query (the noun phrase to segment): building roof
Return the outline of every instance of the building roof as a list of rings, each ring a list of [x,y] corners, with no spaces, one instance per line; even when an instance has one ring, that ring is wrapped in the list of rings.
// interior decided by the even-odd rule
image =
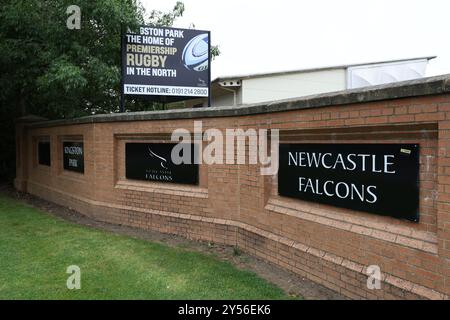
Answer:
[[[438,56],[425,56],[423,57],[419,57],[403,59],[392,60],[372,62],[351,64],[333,66],[329,66],[312,68],[291,70],[279,71],[264,73],[260,73],[244,74],[227,76],[219,77],[215,78],[212,82],[216,82],[227,81],[237,79],[246,79],[273,76],[290,74],[311,72],[332,70],[339,69],[346,69],[350,67],[355,67],[360,66],[380,64],[387,63],[392,63],[409,61],[420,60],[430,60],[435,58]]]

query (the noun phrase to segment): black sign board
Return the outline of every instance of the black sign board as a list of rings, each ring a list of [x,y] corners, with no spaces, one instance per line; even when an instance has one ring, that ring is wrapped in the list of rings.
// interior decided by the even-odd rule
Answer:
[[[50,145],[50,141],[39,141],[38,144],[38,162],[40,165],[51,166],[51,160]]]
[[[123,94],[130,95],[152,97],[156,100],[167,102],[199,97],[208,97],[210,93],[210,32],[190,29],[181,29],[161,27],[141,26],[137,33],[127,33],[123,35],[122,46],[122,72]]]
[[[83,142],[71,142],[67,141],[63,143],[63,155],[64,169],[67,170],[76,172],[80,173],[84,173],[84,151]]]
[[[175,164],[172,160],[171,156],[172,150],[177,144],[173,143],[126,143],[126,178],[130,179],[173,183],[198,185],[199,173],[198,164],[194,164],[194,153],[196,148],[194,144],[185,144],[186,149],[190,151],[190,156],[191,160],[189,164],[185,163]],[[183,156],[183,150],[179,154]]]
[[[279,148],[280,162],[278,177],[278,190],[280,195],[346,208],[395,217],[415,221],[419,221],[419,146],[414,144],[281,144]]]

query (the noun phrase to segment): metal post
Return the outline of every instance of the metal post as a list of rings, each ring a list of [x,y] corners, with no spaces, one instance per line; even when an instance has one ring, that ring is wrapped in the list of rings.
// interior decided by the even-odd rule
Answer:
[[[125,112],[125,103],[124,84],[124,67],[123,54],[125,37],[124,30],[124,26],[122,22],[121,24],[121,31],[120,35],[121,39],[121,71],[120,90],[120,105],[119,112],[121,113]]]
[[[211,107],[211,97],[212,93],[211,80],[211,67],[212,63],[211,44],[211,33],[209,30],[208,34],[208,38],[209,62],[209,66],[208,71],[209,69],[208,84],[208,107]]]

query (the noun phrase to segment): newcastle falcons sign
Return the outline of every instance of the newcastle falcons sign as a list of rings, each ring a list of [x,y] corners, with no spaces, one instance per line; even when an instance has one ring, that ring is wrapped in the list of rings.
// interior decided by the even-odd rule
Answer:
[[[197,185],[199,172],[198,168],[198,164],[194,164],[194,153],[195,151],[194,144],[190,144],[186,150],[190,148],[191,154],[191,164],[180,163],[182,164],[175,164],[171,159],[172,149],[178,144],[172,143],[126,143],[126,178],[129,179],[161,182],[168,183],[190,184]]]
[[[280,195],[310,201],[400,218],[415,221],[419,221],[419,146],[414,144],[281,144],[279,148],[280,156],[280,166],[278,176],[278,190]]]

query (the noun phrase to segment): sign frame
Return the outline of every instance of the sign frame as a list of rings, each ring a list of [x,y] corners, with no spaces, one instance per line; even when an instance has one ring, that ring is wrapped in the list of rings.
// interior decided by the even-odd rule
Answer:
[[[152,142],[125,142],[125,179],[161,183],[169,183],[187,185],[198,186],[200,182],[200,171],[199,164],[195,163],[195,152],[199,151],[196,143],[183,143],[191,146],[191,164],[185,164],[183,163],[178,165],[174,164],[171,159],[171,153],[173,148],[180,144],[171,142],[164,143]]]
[[[163,103],[165,108],[166,103],[195,99],[207,98],[208,107],[211,107],[211,64],[212,60],[211,49],[211,32],[204,30],[190,29],[167,27],[155,27],[142,25],[138,27],[139,31],[143,28],[149,28],[167,30],[176,30],[194,32],[198,35],[207,33],[208,37],[208,61],[207,84],[205,87],[196,86],[185,88],[183,89],[188,89],[188,88],[195,89],[207,88],[208,92],[208,96],[198,95],[184,95],[178,92],[170,95],[144,94],[131,94],[125,92],[125,87],[130,84],[125,80],[127,68],[126,57],[126,47],[127,43],[126,39],[127,35],[140,35],[140,33],[125,32],[124,27],[121,28],[121,72],[120,95],[120,112],[125,112],[125,101],[127,96]],[[179,87],[178,91],[182,91],[184,86],[175,85],[172,87]],[[185,68],[181,63],[176,70]],[[135,86],[150,85],[148,84],[138,84],[134,83]],[[152,86],[157,87],[158,83],[152,83]],[[149,77],[150,80],[153,77]]]
[[[62,142],[63,170],[77,173],[82,174],[86,173],[85,172],[85,160],[84,156],[85,152],[84,145],[84,141],[70,140],[64,140]],[[66,154],[65,149],[67,147],[81,147],[82,152],[81,155],[69,155],[73,158],[71,158]],[[77,165],[79,160],[80,162],[81,160],[81,166],[80,166],[76,168],[72,165],[70,165],[71,161],[70,160],[76,161]]]
[[[348,143],[281,143],[279,149],[278,194],[286,197],[381,215],[418,222],[419,218],[420,184],[420,144],[408,143],[403,144],[393,143],[382,144],[378,143],[360,143],[356,144]],[[347,161],[348,155],[355,165]],[[320,153],[323,158],[317,162]],[[340,187],[340,192],[333,189]],[[351,190],[351,198],[347,191]],[[325,165],[325,154],[327,163]]]
[[[51,167],[51,141],[48,139],[39,139],[37,142],[37,161],[38,165]],[[48,158],[47,160],[47,156],[42,153],[43,152],[47,153],[48,150]],[[45,149],[43,150],[44,145],[45,145]],[[48,149],[47,151],[47,147],[48,145]]]

